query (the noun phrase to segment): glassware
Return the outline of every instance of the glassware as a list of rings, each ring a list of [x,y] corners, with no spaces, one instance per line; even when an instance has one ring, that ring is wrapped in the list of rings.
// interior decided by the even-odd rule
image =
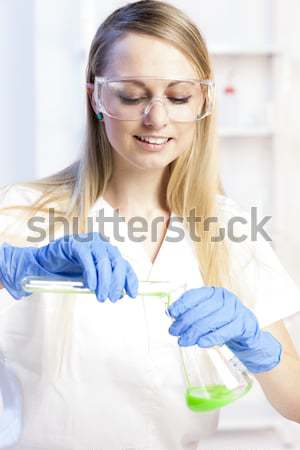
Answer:
[[[186,383],[186,389],[185,396],[187,405],[193,412],[205,412],[217,409],[225,406],[242,397],[251,389],[253,382],[244,366],[225,345],[221,347],[201,348],[196,345],[186,347],[178,346],[181,357],[184,378]],[[33,293],[34,292],[77,293],[94,293],[88,289],[83,287],[83,283],[80,281],[44,279],[37,277],[27,277],[22,284],[25,291]],[[180,285],[173,282],[165,281],[140,281],[138,295],[157,297],[165,302],[166,314],[170,317],[167,309],[170,304],[175,301],[187,290],[186,285]]]
[[[191,346],[187,347],[179,347],[182,355],[187,385],[186,396],[186,402],[190,409],[196,412],[205,412],[220,408],[227,405],[240,398],[250,390],[252,383],[247,371],[237,358],[234,356],[226,346],[203,349],[197,346]]]
[[[196,345],[184,347],[179,345],[179,350],[181,355],[183,370],[187,388],[185,396],[187,405],[193,412],[206,412],[223,407],[242,397],[251,389],[253,382],[246,369],[242,364],[229,349],[226,345],[220,347],[202,348]],[[177,300],[187,289],[185,284],[181,289],[180,294],[177,289]],[[174,299],[169,294],[167,308]]]
[[[87,288],[85,288],[82,281],[66,280],[68,279],[60,278],[55,279],[51,278],[30,276],[24,278],[22,281],[22,288],[29,293],[53,293],[74,294],[72,293],[81,294],[91,294],[95,295],[94,292]],[[169,298],[169,297],[174,290],[168,281],[139,281],[139,290],[138,295],[144,296],[143,295]],[[125,291],[122,292],[125,296]]]
[[[22,416],[23,410],[22,392],[20,383],[13,371],[9,366],[2,352],[0,352],[0,398],[2,405],[2,410],[0,413],[0,448],[6,448],[16,444],[19,439],[22,430],[23,422]]]

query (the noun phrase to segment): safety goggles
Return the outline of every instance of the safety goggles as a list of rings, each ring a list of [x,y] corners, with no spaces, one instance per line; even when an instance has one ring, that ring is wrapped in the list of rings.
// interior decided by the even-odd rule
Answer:
[[[137,121],[142,119],[148,114],[155,103],[159,103],[163,105],[168,116],[169,120],[176,122],[192,122],[200,120],[212,113],[214,107],[215,97],[215,86],[213,80],[182,79],[180,78],[174,79],[142,76],[144,77],[127,77],[117,78],[95,77],[93,93],[94,102],[97,108],[97,112],[101,112],[112,118],[127,121]],[[161,93],[163,95],[154,95],[154,91]]]

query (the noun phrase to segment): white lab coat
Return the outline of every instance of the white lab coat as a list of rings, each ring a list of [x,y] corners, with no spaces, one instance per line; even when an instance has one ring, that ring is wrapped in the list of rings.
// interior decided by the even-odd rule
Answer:
[[[194,413],[187,408],[184,397],[185,385],[178,349],[177,339],[169,334],[170,319],[164,313],[165,304],[161,300],[146,298],[133,299],[126,297],[114,304],[109,301],[100,304],[92,295],[79,295],[66,298],[61,295],[35,295],[17,302],[2,290],[0,294],[0,348],[5,355],[6,362],[20,380],[23,394],[23,430],[19,443],[9,448],[15,450],[134,450],[201,450],[201,439],[217,430],[218,412]],[[247,243],[236,245],[230,244],[230,249],[240,281],[242,295],[240,299],[253,309],[262,327],[300,311],[300,297],[298,289],[280,264],[269,244],[262,242],[251,244]],[[126,239],[127,224],[122,224],[120,234],[125,237],[125,242],[114,242],[111,225],[106,226],[105,233],[132,265],[140,280],[168,280],[179,284],[183,281],[190,288],[203,286],[192,243],[187,233],[182,241],[174,243],[165,239],[153,265],[145,252],[143,244]],[[73,322],[59,378],[52,378],[52,364],[57,362],[57,341],[55,307],[65,302],[73,308]],[[0,194],[0,206],[16,204],[31,204],[37,194],[33,189],[14,186]],[[220,218],[242,213],[230,199],[219,196]],[[104,208],[104,216],[112,216],[113,209],[103,198],[99,198],[89,214],[95,218],[100,208]],[[14,219],[8,214],[0,216],[0,234],[7,223],[13,225]],[[24,227],[17,232],[26,235]],[[175,237],[168,231],[166,236]]]

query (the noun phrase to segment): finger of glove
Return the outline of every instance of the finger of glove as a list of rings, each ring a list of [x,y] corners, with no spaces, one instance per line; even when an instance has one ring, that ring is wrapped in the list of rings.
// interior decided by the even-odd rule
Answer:
[[[213,317],[219,318],[223,318],[224,314],[224,297],[220,291],[216,290],[214,296],[204,300],[191,309],[182,314],[177,317],[169,329],[170,334],[175,336],[179,336],[191,327],[195,323],[199,322],[200,320],[204,320],[204,324],[208,323],[208,327],[213,318]],[[227,309],[232,309],[232,306],[228,304]],[[220,311],[221,310],[220,314],[216,317],[215,314]],[[212,318],[209,319],[210,315]]]
[[[202,287],[200,288],[191,289],[186,292],[169,306],[168,311],[171,317],[176,318],[187,311],[191,309],[195,306],[214,295],[215,289],[214,287]]]
[[[234,302],[229,302],[221,307],[216,311],[192,324],[192,325],[181,333],[181,342],[186,343],[190,345],[197,343],[198,339],[202,336],[221,328],[226,325],[236,320],[236,319],[242,322],[242,319],[236,315],[236,310]]]
[[[235,319],[235,320],[227,324],[220,328],[200,337],[197,342],[197,345],[203,348],[208,348],[212,346],[220,346],[230,341],[238,341],[239,336],[241,336],[242,332],[242,324],[239,319]]]
[[[113,264],[114,262],[114,261],[118,259],[122,256],[118,248],[115,246],[111,244],[106,242],[106,250],[109,257]]]
[[[95,266],[96,267],[97,279],[96,296],[99,301],[104,302],[108,298],[112,275],[113,268],[111,263],[107,249],[107,244],[103,241],[98,233],[92,233],[90,243],[89,243]]]
[[[243,321],[243,325],[238,340],[233,340],[229,343],[232,345],[232,349],[241,350],[247,348],[252,348],[256,347],[258,340],[260,339],[261,331],[259,324],[255,315],[251,311],[244,307],[240,312],[240,316]]]
[[[97,286],[97,273],[93,257],[89,249],[85,246],[77,246],[74,250],[74,254],[76,251],[76,256],[79,264],[81,265],[84,281],[84,283],[90,290],[95,291]]]
[[[128,261],[126,261],[127,270],[126,272],[125,289],[127,293],[131,298],[135,298],[138,294],[138,284],[139,284],[137,276],[134,271],[132,267]]]
[[[123,289],[125,284],[126,274],[126,266],[124,273],[123,260],[122,255],[117,247],[107,242],[106,245],[106,250],[111,263],[112,269],[116,278],[115,279],[114,289],[118,290],[114,295],[111,291],[114,301],[115,301],[123,297]],[[118,271],[114,272],[116,265]],[[122,287],[118,286],[118,285],[122,284]],[[119,281],[117,280],[119,276]],[[116,295],[118,296],[116,299]]]
[[[99,257],[95,256],[95,263],[97,274],[97,281],[96,296],[99,301],[104,302],[108,298],[110,287],[112,275],[112,268],[111,263],[107,255],[102,255]]]
[[[138,280],[136,275],[133,269],[130,264],[127,260],[123,259],[126,262],[127,268],[125,284],[125,292],[133,298],[136,297],[137,293],[138,285]],[[107,247],[107,251],[110,257],[113,264],[115,264],[115,261],[121,258],[123,258],[118,248],[117,247],[110,244],[108,244]]]
[[[118,300],[123,297],[123,291],[125,283],[126,278],[126,274],[127,268],[125,260],[123,258],[119,258],[115,260],[112,272],[110,287],[108,296],[112,302],[116,302]]]

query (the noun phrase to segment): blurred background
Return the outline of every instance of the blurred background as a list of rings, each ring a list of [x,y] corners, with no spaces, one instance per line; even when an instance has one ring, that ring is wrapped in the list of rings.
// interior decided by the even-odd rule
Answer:
[[[272,215],[272,244],[287,270],[300,287],[300,266],[298,258],[300,247],[300,210],[298,196],[300,189],[300,136],[297,125],[300,109],[300,53],[298,44],[300,40],[300,1],[294,0],[169,0],[190,15],[203,33],[212,56],[216,79],[219,114],[219,144],[223,183],[227,194],[246,209],[257,205],[259,216]],[[97,0],[0,0],[0,58],[2,62],[0,74],[0,185],[41,177],[63,168],[77,157],[83,141],[85,114],[85,68],[91,39],[102,20],[116,8],[128,2],[111,0],[107,3]],[[300,448],[300,425],[285,420],[270,406],[257,385],[246,398],[223,410],[218,434],[200,450],[235,449],[244,450]],[[300,352],[300,314],[285,320],[297,347]]]

